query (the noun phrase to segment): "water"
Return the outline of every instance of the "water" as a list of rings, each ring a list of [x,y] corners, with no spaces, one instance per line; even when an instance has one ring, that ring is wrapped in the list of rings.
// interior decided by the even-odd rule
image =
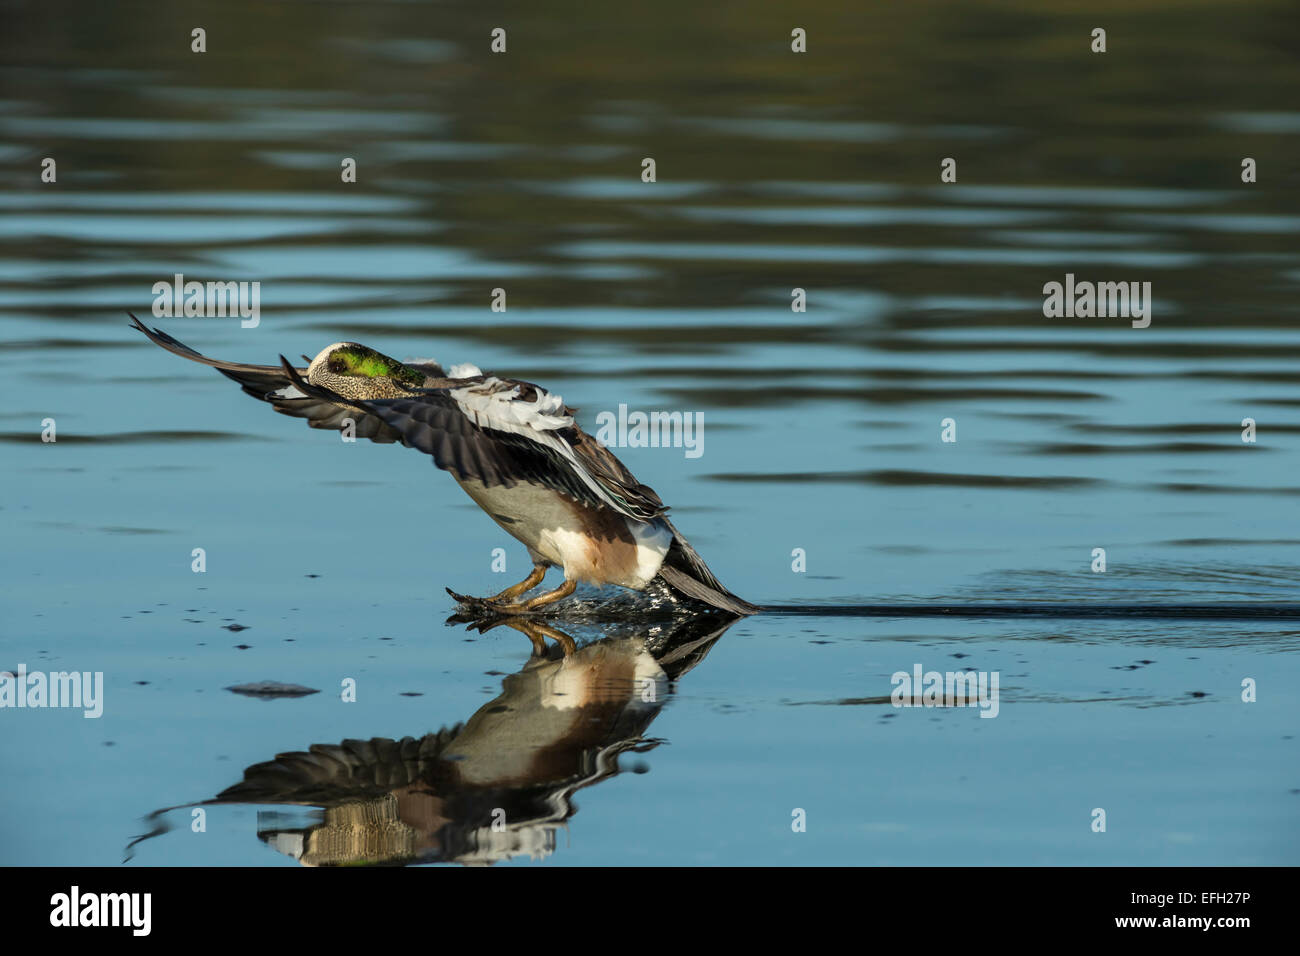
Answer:
[[[903,5],[878,18],[847,4],[715,10],[675,3],[598,14],[572,3],[498,17],[469,4],[279,4],[227,3],[202,56],[188,51],[192,14],[133,2],[60,11],[18,4],[0,41],[0,360],[5,566],[0,667],[104,672],[104,716],[69,710],[2,710],[0,825],[0,862],[117,865],[156,809],[211,801],[274,756],[352,740],[424,738],[489,709],[443,761],[426,749],[429,788],[316,791],[317,810],[259,790],[256,802],[207,803],[204,833],[186,808],[162,816],[173,827],[132,847],[136,864],[294,864],[292,859],[512,859],[514,863],[1293,863],[1300,845],[1295,620],[867,618],[835,611],[857,603],[1295,604],[1300,373],[1297,31],[1288,6],[1121,4],[1104,11],[1111,52],[1087,53],[1091,18],[996,3]],[[735,622],[685,674],[672,635],[700,622],[556,620],[586,651],[568,664],[529,662],[530,641],[505,627],[482,634],[443,624],[455,607],[442,588],[488,594],[527,571],[524,553],[419,454],[339,440],[261,407],[217,374],[159,351],[127,326],[127,309],[211,356],[263,363],[353,338],[398,357],[433,356],[543,383],[578,408],[584,425],[619,405],[702,414],[705,449],[619,448],[726,585],[753,602],[801,607]],[[244,329],[236,319],[151,319],[154,282],[261,281],[261,324]],[[891,707],[891,674],[918,666],[1000,672],[1000,709]],[[1044,318],[1042,286],[1065,278],[1153,283],[1153,320]],[[252,681],[294,682],[320,693],[268,701],[225,690]],[[478,792],[451,777],[484,762],[506,776]],[[538,690],[557,682],[591,698],[576,714]],[[809,54],[788,52],[792,24],[809,29]],[[508,27],[508,54],[488,54],[489,30]],[[511,824],[503,834],[480,826],[499,805]],[[1257,159],[1259,183],[1240,182],[1241,157]],[[958,183],[937,181],[945,156],[958,159]],[[57,184],[39,183],[42,157],[57,159]],[[357,159],[358,182],[340,182],[342,158]],[[640,181],[643,157],[656,158],[658,182]],[[790,311],[792,288],[807,290],[807,313]],[[507,312],[489,311],[493,288],[507,290]]]

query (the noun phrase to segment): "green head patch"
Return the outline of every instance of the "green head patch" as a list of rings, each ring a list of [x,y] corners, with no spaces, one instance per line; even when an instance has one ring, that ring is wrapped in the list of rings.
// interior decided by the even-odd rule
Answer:
[[[325,364],[329,373],[362,378],[385,378],[416,388],[424,383],[425,377],[422,373],[372,349],[357,344],[335,348],[329,355]]]

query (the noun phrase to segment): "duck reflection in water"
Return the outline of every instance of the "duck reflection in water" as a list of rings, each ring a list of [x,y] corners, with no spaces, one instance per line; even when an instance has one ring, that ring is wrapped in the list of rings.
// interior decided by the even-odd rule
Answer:
[[[523,855],[541,859],[557,851],[557,835],[576,811],[573,794],[620,773],[619,756],[651,750],[661,742],[645,735],[678,680],[700,662],[737,617],[709,612],[605,631],[608,636],[579,647],[570,635],[536,619],[512,617],[470,623],[480,632],[503,626],[519,631],[533,643],[534,653],[521,670],[502,679],[503,692],[460,724],[418,738],[346,740],[338,744],[318,744],[246,768],[242,781],[196,806],[239,804],[296,806],[315,810],[259,812],[258,836],[270,846],[306,865],[397,865],[438,862],[485,864]],[[147,819],[155,828],[128,845],[128,860],[135,845],[170,829],[163,816],[176,807],[158,810]]]

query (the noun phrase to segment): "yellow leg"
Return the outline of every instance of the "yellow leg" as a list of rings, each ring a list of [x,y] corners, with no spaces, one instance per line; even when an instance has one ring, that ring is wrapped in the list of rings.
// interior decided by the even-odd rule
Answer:
[[[572,655],[576,650],[576,643],[571,636],[555,628],[541,622],[529,620],[529,624],[544,636],[549,636],[559,644],[563,649],[565,656]],[[546,647],[543,641],[542,648]]]
[[[547,570],[546,566],[538,564],[534,566],[532,572],[522,581],[501,591],[497,594],[485,599],[490,602],[509,602],[540,584],[544,578]]]
[[[560,586],[521,603],[498,604],[493,602],[492,609],[505,614],[520,614],[529,612],[563,599],[571,595],[576,589],[577,581],[573,579],[566,579]]]
[[[566,657],[576,652],[576,644],[572,637],[557,629],[535,620],[521,617],[505,617],[491,624],[484,631],[503,625],[507,626],[522,633],[530,639],[536,655],[543,657],[546,653],[546,644],[544,638],[549,636],[561,646]]]

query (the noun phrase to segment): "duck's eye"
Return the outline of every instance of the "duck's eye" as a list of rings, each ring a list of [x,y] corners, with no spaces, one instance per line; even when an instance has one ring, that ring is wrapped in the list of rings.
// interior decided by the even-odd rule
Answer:
[[[328,367],[331,372],[338,374],[344,373],[345,367],[343,360],[339,358],[331,358],[328,363]]]

